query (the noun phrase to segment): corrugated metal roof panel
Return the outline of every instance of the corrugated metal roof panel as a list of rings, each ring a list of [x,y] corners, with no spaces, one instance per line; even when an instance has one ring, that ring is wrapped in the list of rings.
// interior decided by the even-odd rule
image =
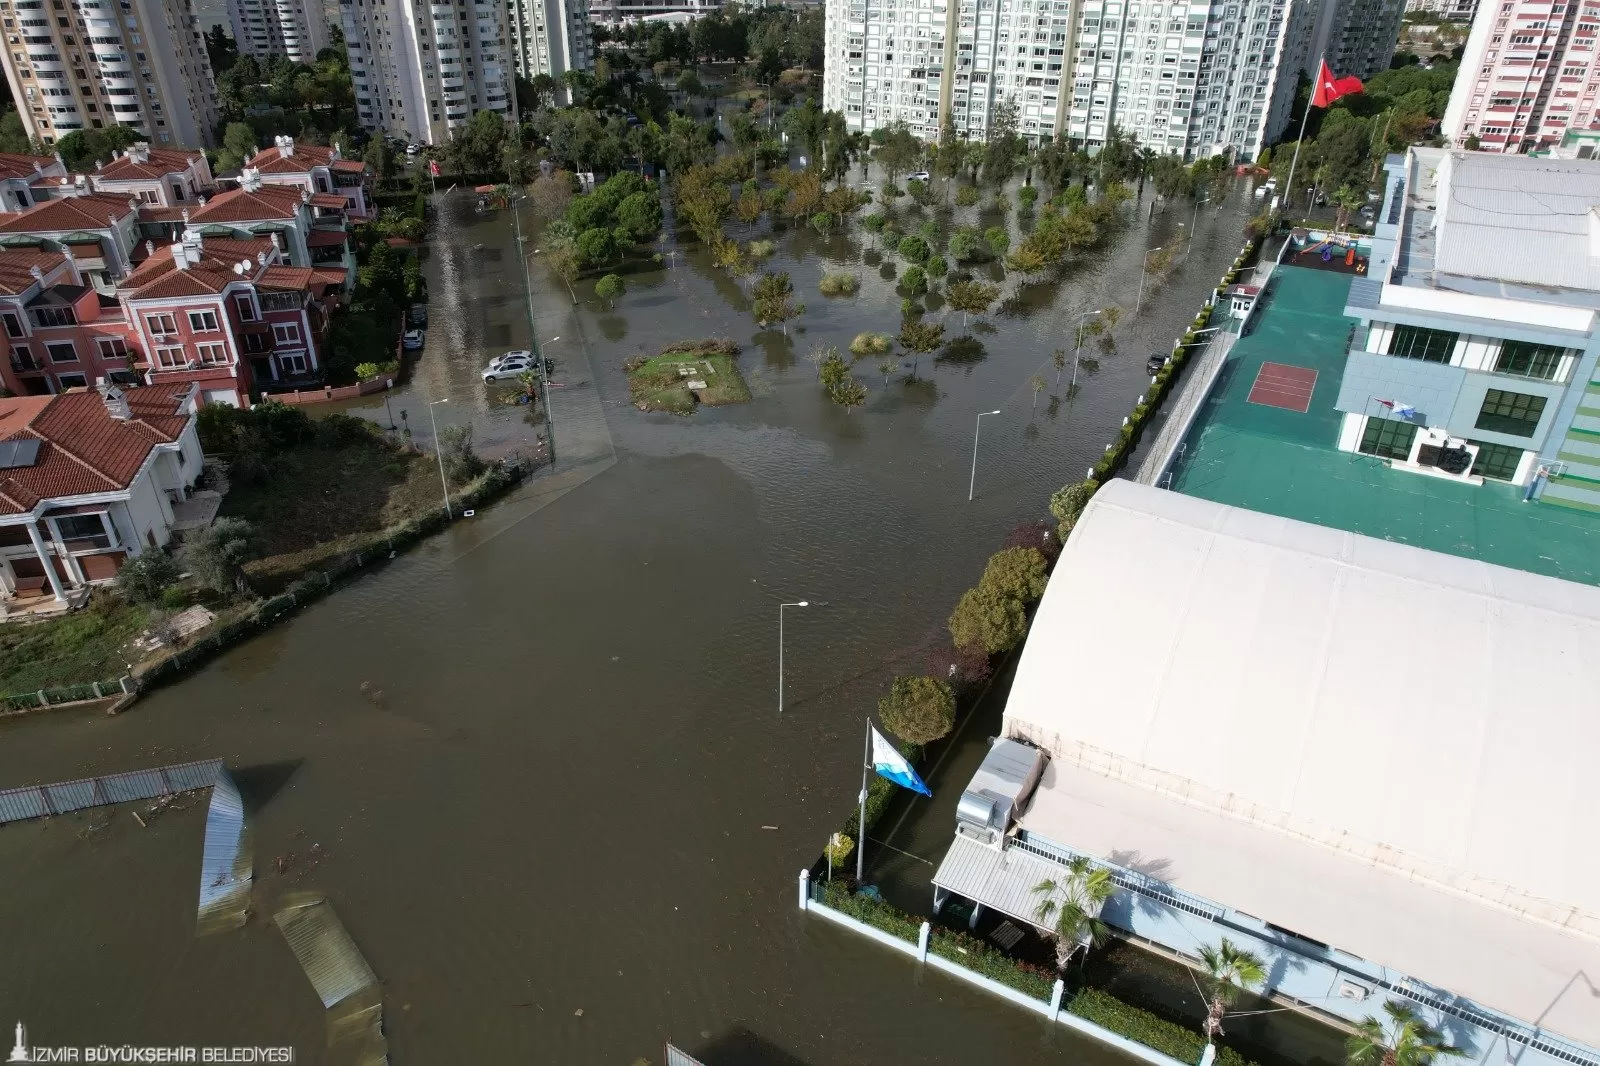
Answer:
[[[44,806],[44,796],[37,786],[25,789],[14,789],[0,792],[0,824],[42,817],[49,813]]]
[[[241,926],[245,923],[252,880],[252,857],[249,832],[241,796],[231,778],[218,764],[207,815],[200,880],[197,931],[203,933]]]
[[[326,900],[319,896],[284,905],[275,915],[275,920],[325,1007],[329,1008],[377,983],[375,976]]]
[[[957,835],[933,878],[934,885],[1035,926],[1039,925],[1037,910],[1044,897],[1033,890],[1044,880],[1062,881],[1067,870],[1063,865],[1015,848],[996,849],[965,836]]]
[[[99,806],[153,798],[171,793],[209,787],[225,774],[220,760],[206,760],[119,774],[38,785],[0,791],[0,824]]]
[[[101,794],[93,779],[56,783],[45,786],[50,807],[59,814],[102,805]]]
[[[666,1066],[705,1066],[701,1062],[669,1043],[666,1047]]]

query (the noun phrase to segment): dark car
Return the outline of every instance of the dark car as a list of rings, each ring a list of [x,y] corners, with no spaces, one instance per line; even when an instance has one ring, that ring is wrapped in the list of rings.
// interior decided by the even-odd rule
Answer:
[[[411,306],[408,312],[408,318],[411,326],[415,328],[422,328],[428,325],[428,314],[426,305],[419,303]]]
[[[1159,372],[1166,364],[1167,360],[1166,356],[1160,353],[1154,353],[1149,358],[1146,365],[1148,373],[1153,376]]]

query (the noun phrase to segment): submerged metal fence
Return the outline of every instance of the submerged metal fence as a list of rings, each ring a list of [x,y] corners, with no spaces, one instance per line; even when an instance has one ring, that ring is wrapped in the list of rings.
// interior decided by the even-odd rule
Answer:
[[[107,680],[48,687],[37,691],[0,696],[0,714],[120,696],[133,691],[136,686],[131,675]]]

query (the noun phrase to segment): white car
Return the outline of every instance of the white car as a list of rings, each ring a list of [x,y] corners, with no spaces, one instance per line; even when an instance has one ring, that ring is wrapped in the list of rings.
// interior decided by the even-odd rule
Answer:
[[[515,360],[525,360],[531,363],[532,357],[532,352],[528,350],[513,350],[491,359],[486,369],[495,369],[504,362]]]
[[[925,182],[930,180],[930,173],[925,170],[919,170],[908,175],[909,180],[916,180]]]
[[[409,351],[420,350],[424,345],[425,333],[419,329],[411,329],[402,334],[402,348]]]
[[[503,381],[515,380],[525,373],[533,371],[534,367],[531,358],[518,358],[504,360],[486,367],[482,374],[483,381],[487,384]]]

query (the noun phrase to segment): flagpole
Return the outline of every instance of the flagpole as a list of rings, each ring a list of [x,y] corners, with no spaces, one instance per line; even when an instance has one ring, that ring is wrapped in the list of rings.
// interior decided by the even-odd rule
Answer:
[[[868,727],[865,738],[861,789],[859,795],[860,810],[859,817],[859,838],[857,844],[857,884],[859,889],[863,876],[863,861],[866,838],[865,817],[865,808],[868,792],[868,772],[871,760],[871,722],[870,717],[866,719]]]
[[[1308,122],[1310,112],[1313,106],[1312,101],[1316,95],[1317,87],[1325,61],[1325,53],[1320,55],[1313,84],[1313,92],[1308,99],[1295,149],[1286,183],[1283,202],[1286,207],[1291,205],[1292,185],[1305,132]]]

